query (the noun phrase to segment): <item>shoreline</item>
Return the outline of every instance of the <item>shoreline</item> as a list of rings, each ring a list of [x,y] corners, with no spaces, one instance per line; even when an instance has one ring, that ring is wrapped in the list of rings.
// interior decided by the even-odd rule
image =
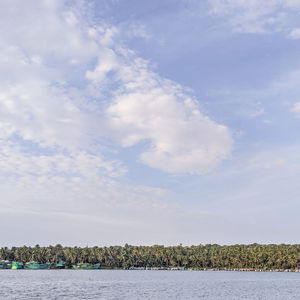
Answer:
[[[177,271],[182,271],[203,272],[263,272],[268,273],[272,272],[279,273],[300,273],[300,269],[295,269],[297,270],[291,269],[281,270],[277,269],[273,270],[272,269],[268,270],[260,269],[192,269],[188,268],[184,269],[174,269],[160,268],[162,269],[156,268],[151,269],[143,268],[130,269],[116,268],[107,268],[103,267],[105,268],[93,269],[80,269],[76,270],[72,268],[56,269],[57,268],[39,269],[0,269],[0,273],[3,270],[10,270],[14,271],[18,270],[29,271],[35,271],[39,270],[46,271],[59,271],[63,270],[80,271],[78,270],[87,271],[120,271],[168,271],[172,272]]]

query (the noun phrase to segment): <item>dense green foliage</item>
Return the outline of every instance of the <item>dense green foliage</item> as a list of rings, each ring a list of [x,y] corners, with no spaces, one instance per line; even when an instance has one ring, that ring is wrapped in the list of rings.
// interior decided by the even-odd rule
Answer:
[[[117,268],[127,268],[131,266],[142,267],[156,267],[183,266],[188,268],[201,269],[205,268],[224,269],[240,269],[244,268],[253,269],[294,269],[300,266],[300,245],[261,245],[257,244],[224,246],[217,245],[181,246],[174,246],[166,247],[158,245],[150,246],[131,246],[126,244],[124,247],[119,246],[82,248],[78,247],[63,247],[60,245],[44,247],[37,246],[33,247],[14,247],[10,248],[4,247],[0,249],[0,259],[7,260],[24,262],[35,261],[42,263],[48,262],[55,263],[61,260],[65,261],[68,267],[78,262],[101,263],[102,267]]]

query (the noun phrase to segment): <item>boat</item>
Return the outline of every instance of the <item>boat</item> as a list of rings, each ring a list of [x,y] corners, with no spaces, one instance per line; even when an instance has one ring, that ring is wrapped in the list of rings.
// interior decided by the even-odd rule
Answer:
[[[34,270],[43,269],[49,269],[51,265],[50,263],[45,263],[41,264],[43,263],[34,262],[30,262],[25,264],[25,269],[30,269]]]
[[[72,269],[74,269],[81,270],[79,269],[85,270],[100,269],[100,264],[95,264],[83,263],[79,263],[77,264],[72,266]]]
[[[13,264],[9,261],[5,260],[0,260],[0,269],[11,269],[12,265]]]
[[[11,270],[12,269],[24,269],[24,264],[21,262],[17,262],[13,261],[12,264]]]
[[[131,270],[146,270],[146,267],[138,267],[132,266],[128,269]]]
[[[63,261],[59,261],[55,266],[56,269],[64,269],[65,267],[65,262]]]

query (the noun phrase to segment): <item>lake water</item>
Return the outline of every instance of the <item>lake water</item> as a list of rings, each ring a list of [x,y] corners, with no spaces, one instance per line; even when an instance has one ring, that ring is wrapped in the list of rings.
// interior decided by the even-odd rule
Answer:
[[[300,273],[253,272],[204,271],[132,271],[110,270],[0,270],[0,299],[210,299],[280,299],[300,299]]]

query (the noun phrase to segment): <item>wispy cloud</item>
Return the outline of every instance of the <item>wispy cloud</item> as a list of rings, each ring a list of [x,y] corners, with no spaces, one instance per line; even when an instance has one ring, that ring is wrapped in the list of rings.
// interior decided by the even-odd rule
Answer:
[[[300,37],[300,28],[296,28],[292,29],[288,35],[288,38],[293,39],[299,39]]]
[[[300,116],[300,102],[295,102],[297,103],[294,103],[291,109],[291,111],[297,115],[299,118]]]
[[[300,5],[299,1],[281,0],[260,1],[260,0],[245,1],[233,0],[209,0],[211,7],[211,14],[225,17],[234,31],[242,33],[246,33],[261,34],[279,32],[290,38],[295,38],[297,35],[297,28],[293,28],[295,25],[294,19],[299,19]],[[295,18],[291,18],[291,14],[295,16]]]
[[[134,147],[137,153],[136,161],[171,174],[204,173],[210,171],[230,155],[233,142],[230,131],[226,126],[216,123],[200,111],[197,100],[182,86],[164,78],[154,71],[151,63],[141,58],[122,42],[124,37],[117,27],[93,18],[91,1],[81,1],[74,3],[59,1],[17,1],[0,2],[0,204],[2,217],[5,213],[46,215],[54,220],[59,214],[73,216],[78,220],[99,220],[97,224],[107,223],[116,225],[130,223],[129,228],[137,227],[138,222],[151,229],[152,217],[156,216],[156,231],[163,227],[167,212],[178,211],[162,198],[168,199],[168,190],[127,182],[124,178],[133,166],[126,166],[117,154],[121,148]],[[148,38],[143,27],[132,27],[132,35]],[[136,218],[128,220],[132,213]]]
[[[177,84],[162,78],[152,70],[148,62],[139,58],[129,49],[118,43],[118,30],[113,26],[88,22],[78,6],[67,7],[61,2],[48,2],[19,4],[8,10],[8,3],[2,3],[2,12],[7,11],[2,20],[1,51],[1,87],[0,104],[1,126],[4,136],[9,140],[9,135],[15,134],[24,140],[31,141],[45,147],[57,147],[62,151],[91,151],[101,138],[112,139],[116,144],[122,147],[132,146],[143,140],[150,140],[149,149],[142,149],[140,160],[150,166],[172,173],[203,173],[216,166],[219,161],[227,157],[230,152],[232,141],[228,129],[224,126],[216,124],[201,114],[195,101]],[[41,17],[37,19],[30,16],[38,12]]]

